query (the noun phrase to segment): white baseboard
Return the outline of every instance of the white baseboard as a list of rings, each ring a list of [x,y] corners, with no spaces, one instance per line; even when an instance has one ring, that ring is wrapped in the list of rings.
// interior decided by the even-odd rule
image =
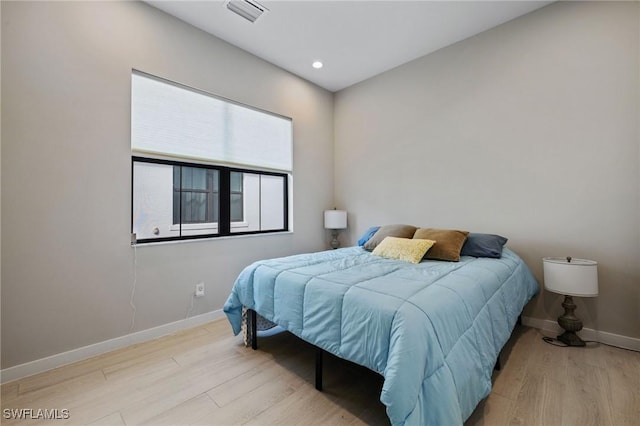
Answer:
[[[605,344],[640,352],[640,339],[596,330],[587,328],[584,328],[578,333],[583,340],[593,340]],[[561,334],[563,331],[557,322],[522,316],[522,321],[523,325],[535,328],[555,334]]]
[[[137,332],[61,353],[37,360],[0,370],[0,383],[6,383],[89,358],[131,345],[148,341],[221,318],[225,315],[221,309],[207,313],[194,316],[181,320]]]

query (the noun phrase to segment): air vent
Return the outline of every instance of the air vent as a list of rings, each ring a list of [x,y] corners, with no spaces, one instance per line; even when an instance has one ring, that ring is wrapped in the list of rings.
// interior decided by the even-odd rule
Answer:
[[[269,10],[255,1],[247,0],[230,0],[225,4],[228,9],[251,22],[254,22],[265,12]]]

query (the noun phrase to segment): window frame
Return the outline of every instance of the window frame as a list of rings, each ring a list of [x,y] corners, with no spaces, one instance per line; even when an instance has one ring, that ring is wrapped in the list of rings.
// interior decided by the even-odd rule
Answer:
[[[210,233],[194,235],[183,235],[153,238],[136,239],[136,244],[154,243],[175,241],[179,241],[250,235],[278,233],[289,231],[289,173],[269,171],[255,169],[232,167],[209,163],[200,163],[171,159],[131,155],[131,213],[130,222],[131,234],[134,235],[134,167],[136,162],[176,166],[192,167],[217,170],[219,174],[219,213],[216,233]],[[236,231],[242,226],[242,222],[231,222],[230,214],[231,196],[231,187],[230,176],[231,172],[247,173],[261,175],[281,177],[283,181],[283,228],[277,229],[246,231]],[[207,225],[214,224],[195,224],[181,223],[176,225],[181,233],[183,227],[189,228],[193,225],[207,229]],[[231,228],[237,229],[231,233]],[[234,223],[239,224],[234,227]],[[210,229],[215,229],[212,225]]]

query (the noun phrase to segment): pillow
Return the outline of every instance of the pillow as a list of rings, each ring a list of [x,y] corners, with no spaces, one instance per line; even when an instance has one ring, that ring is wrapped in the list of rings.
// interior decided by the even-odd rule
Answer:
[[[507,243],[508,239],[499,235],[491,234],[469,233],[461,251],[461,255],[466,256],[496,258],[500,258],[502,255],[503,246]]]
[[[419,263],[431,247],[434,245],[435,241],[426,239],[414,239],[391,237],[389,236],[384,238],[382,242],[373,250],[372,254],[378,256],[410,262],[415,264]]]
[[[357,242],[358,246],[364,246],[367,241],[369,241],[372,236],[379,230],[380,226],[374,226],[367,229],[367,230]]]
[[[369,251],[374,250],[378,244],[379,244],[383,241],[385,237],[390,236],[400,238],[404,238],[411,239],[417,228],[415,226],[398,224],[396,225],[389,225],[381,226],[379,230],[364,244],[364,248]]]
[[[412,238],[419,239],[426,239],[435,240],[436,244],[429,251],[425,256],[426,259],[442,260],[449,261],[459,261],[460,257],[461,249],[467,237],[468,231],[427,228],[418,228]]]

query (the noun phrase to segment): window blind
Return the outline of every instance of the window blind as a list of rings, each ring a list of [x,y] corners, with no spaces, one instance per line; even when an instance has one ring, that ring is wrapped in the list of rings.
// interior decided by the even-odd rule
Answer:
[[[292,172],[292,119],[238,104],[225,99],[139,72],[133,71],[132,76],[131,146],[134,151],[205,160],[225,164],[257,167]]]

